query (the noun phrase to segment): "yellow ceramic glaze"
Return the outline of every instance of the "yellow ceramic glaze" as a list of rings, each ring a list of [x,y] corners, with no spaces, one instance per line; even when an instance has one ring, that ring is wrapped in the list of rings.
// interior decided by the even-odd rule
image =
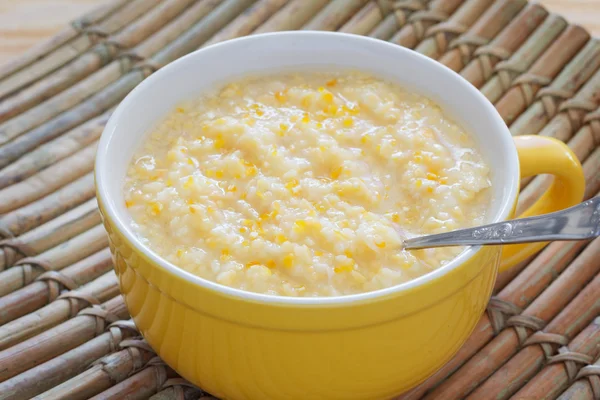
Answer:
[[[516,205],[520,170],[523,177],[548,172],[558,177],[552,187],[525,215],[545,213],[580,203],[585,183],[581,166],[566,144],[545,137],[520,137],[513,146],[510,133],[494,107],[471,85],[456,74],[426,57],[387,42],[347,34],[316,32],[291,32],[251,36],[210,46],[189,55],[156,72],[134,89],[114,111],[100,140],[96,162],[97,197],[110,242],[120,286],[128,308],[141,333],[162,358],[182,376],[218,397],[235,400],[258,399],[327,399],[387,399],[420,383],[448,361],[466,340],[486,307],[499,266],[509,267],[533,254],[541,245],[513,246],[502,249],[496,246],[469,249],[450,263],[424,276],[395,287],[358,295],[324,298],[299,298],[268,296],[244,292],[198,278],[164,261],[144,246],[129,226],[122,185],[126,168],[142,136],[148,131],[155,117],[164,115],[180,100],[194,96],[217,81],[226,81],[248,73],[265,73],[265,69],[282,70],[303,65],[339,65],[389,77],[437,100],[442,107],[478,139],[484,155],[490,161],[494,194],[492,201],[493,222],[512,217]]]
[[[433,373],[451,358],[468,337],[486,307],[500,263],[501,247],[484,247],[459,267],[434,280],[410,289],[366,300],[334,305],[304,304],[287,304],[252,301],[197,285],[154,264],[148,256],[136,250],[110,219],[101,200],[100,207],[109,236],[121,289],[132,317],[145,338],[164,360],[186,378],[213,394],[226,399],[386,399],[412,387]],[[560,177],[561,190],[551,189],[527,214],[540,210],[548,211],[573,205],[581,201],[584,185],[581,165],[565,145],[547,138],[524,137],[516,140],[523,176],[539,173],[554,173]],[[509,249],[509,265],[522,259],[536,249]]]

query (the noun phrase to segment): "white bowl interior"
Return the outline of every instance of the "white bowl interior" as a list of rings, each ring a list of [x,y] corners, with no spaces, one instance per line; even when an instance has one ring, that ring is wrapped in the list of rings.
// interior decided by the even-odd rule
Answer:
[[[251,36],[208,47],[186,56],[159,70],[135,88],[116,109],[105,129],[100,142],[96,163],[96,174],[99,193],[109,212],[128,237],[147,252],[152,252],[137,241],[129,225],[129,216],[124,205],[123,182],[130,161],[149,130],[181,101],[195,98],[201,93],[247,75],[260,75],[287,70],[299,71],[310,69],[324,70],[341,69],[359,70],[392,81],[426,96],[438,103],[447,114],[471,134],[490,166],[493,189],[492,201],[488,214],[490,222],[501,221],[508,217],[517,194],[518,174],[518,159],[510,133],[495,109],[479,91],[453,71],[430,59],[417,53],[386,42],[355,35],[320,32],[286,32]],[[471,248],[449,264],[425,276],[394,288],[358,295],[338,297],[348,299],[411,286],[436,277],[470,257],[479,248]],[[152,253],[162,265],[202,284],[213,284],[173,266]],[[310,301],[315,299],[293,299],[288,301]],[[255,295],[231,289],[238,294]],[[265,296],[281,301],[282,297]],[[222,290],[231,291],[216,284]]]

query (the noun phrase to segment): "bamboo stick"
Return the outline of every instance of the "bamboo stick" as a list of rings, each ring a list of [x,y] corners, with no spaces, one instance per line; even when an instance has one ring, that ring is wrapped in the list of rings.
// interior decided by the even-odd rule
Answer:
[[[592,191],[591,189],[592,187],[597,188],[600,184],[600,174],[597,172],[600,171],[600,148],[597,147],[595,151],[586,159],[584,166],[584,175],[587,183],[586,186],[586,191],[584,195],[584,199],[591,198],[597,190]]]
[[[4,168],[0,170],[0,188],[4,188],[12,184],[19,182],[49,166],[65,158],[93,142],[99,138],[106,123],[112,112],[112,108],[101,115],[90,120],[81,125],[74,128],[55,139],[45,144],[40,146]]]
[[[0,67],[0,81],[5,79],[6,77],[31,64],[36,61],[45,57],[50,53],[77,36],[80,35],[82,30],[89,26],[97,23],[116,12],[125,5],[128,0],[114,0],[107,4],[104,4],[94,9],[89,13],[74,21],[56,35],[27,51],[23,54]]]
[[[66,131],[75,127],[91,118],[99,115],[103,112],[107,110],[120,100],[142,80],[146,77],[142,70],[137,70],[131,72],[92,96],[85,101],[68,110],[63,112],[49,121],[19,136],[0,148],[3,156],[0,160],[0,168],[4,167],[34,148],[55,138]]]
[[[578,52],[589,39],[589,34],[582,28],[575,26],[569,26],[536,61],[527,72],[521,75],[513,81],[512,86],[495,104],[498,111],[508,125],[509,125],[530,105],[535,101],[535,96],[541,88],[551,83],[554,78],[563,68]]]
[[[546,321],[551,321],[566,306],[576,297],[590,279],[600,272],[600,263],[594,262],[600,255],[600,238],[590,243],[586,248],[552,284],[537,297],[521,314],[515,309],[517,317],[511,317],[508,329],[504,329],[480,350],[475,354],[457,371],[426,396],[425,399],[446,398],[462,398],[474,389],[504,363],[505,360],[517,352],[519,348],[531,334],[534,322],[536,330],[541,329]]]
[[[119,294],[117,279],[114,271],[109,271],[95,280],[84,285],[78,289],[65,292],[54,301],[33,313],[25,315],[0,327],[0,350],[6,349],[65,321],[76,316],[79,311],[94,304],[99,304]]]
[[[13,238],[0,241],[0,272],[24,257],[30,256],[34,256],[71,238],[93,227],[101,222],[100,215],[97,208],[97,203],[95,197],[77,207],[47,222],[17,238]]]
[[[33,283],[5,296],[0,297],[0,332],[3,328],[2,325],[32,312],[56,300],[63,290],[73,290],[94,280],[112,269],[112,261],[109,249],[105,248],[66,268],[59,272],[53,272],[40,275]]]
[[[69,64],[56,74],[51,75],[46,80],[51,82],[53,88],[56,84],[55,75],[58,76],[60,86],[63,91],[57,94],[58,89],[48,95],[47,90],[41,93],[37,93],[31,102],[35,103],[34,99],[43,100],[55,94],[55,95],[0,126],[0,144],[3,144],[51,119],[61,113],[65,112],[116,80],[131,69],[139,54],[135,52],[123,52],[117,61],[111,63],[100,70],[101,66],[109,63],[121,50],[125,50],[141,42],[149,35],[158,30],[190,4],[192,0],[170,0],[157,6],[130,26],[96,46],[94,50],[77,59],[74,65]],[[16,114],[14,104],[8,101],[6,105],[12,114]],[[31,99],[29,93],[23,95]],[[2,113],[0,109],[0,118]]]
[[[73,85],[110,62],[120,52],[134,46],[160,28],[190,5],[193,0],[170,0],[159,4],[121,31],[101,42],[92,49],[64,66],[0,103],[0,122],[4,122],[9,118],[19,114]]]
[[[499,272],[494,285],[493,290],[493,295],[496,295],[528,266],[530,262],[534,260],[536,255],[534,255],[521,262],[516,265],[505,271]],[[544,247],[541,251],[542,251],[546,248]]]
[[[37,201],[5,215],[0,218],[0,237],[11,237],[20,235],[62,214],[72,208],[90,199],[94,196],[94,181],[93,174],[90,173]]]
[[[598,373],[600,366],[600,358],[598,358],[594,364],[582,368],[575,378],[576,380],[564,393],[559,396],[557,400],[593,400],[600,395],[600,377]]]
[[[263,24],[256,29],[253,33],[255,34],[279,31],[300,29],[305,24],[321,10],[330,0],[291,0]]]
[[[7,213],[41,198],[60,188],[85,174],[91,172],[94,167],[94,160],[98,144],[97,140],[82,150],[56,163],[35,175],[32,176],[25,180],[4,189],[0,189],[0,198],[4,199],[0,206],[0,214]]]
[[[249,9],[240,15],[220,31],[210,38],[207,42],[203,44],[203,47],[227,40],[242,36],[248,35],[258,27],[290,0],[259,0],[256,4],[252,5]]]
[[[223,2],[214,10],[199,22],[182,34],[164,48],[152,56],[149,63],[159,68],[180,57],[198,48],[207,40],[225,26],[232,21],[242,12],[257,0],[223,0]]]
[[[158,67],[147,67],[154,64],[164,65],[172,60],[171,56],[178,56],[183,47],[186,51],[190,44],[181,41],[195,32],[194,27],[187,31],[188,35],[181,36],[156,55],[160,63],[143,62],[140,66],[109,85],[83,102],[68,110],[63,112],[46,123],[20,136],[0,148],[6,155],[0,160],[0,169],[30,150],[56,137],[67,130],[72,128],[97,115],[111,107],[120,100],[134,87]],[[219,17],[228,16],[237,10],[239,6],[251,2],[247,0],[238,0],[232,4],[228,2],[220,4],[227,7],[219,7],[214,11],[219,15],[214,15],[209,22],[202,20],[199,28],[209,27],[208,33],[218,30],[225,21],[219,19]],[[122,64],[113,64],[94,75],[88,78],[88,82],[94,82],[94,87],[100,87],[104,81],[117,78],[121,72]],[[69,95],[64,97],[71,101],[74,92],[81,89],[88,94],[92,92],[86,84],[73,89]],[[203,39],[194,37],[193,44]],[[211,17],[212,13],[206,17]]]
[[[61,114],[48,123],[33,130],[15,143],[11,143],[3,149],[8,153],[4,165],[6,165],[24,152],[56,136],[95,115],[105,107],[110,105],[119,100],[132,88],[143,79],[143,75],[138,72],[135,77],[131,75],[116,82],[91,98],[87,102]],[[117,77],[130,68],[131,61],[129,58],[124,61],[112,64],[86,81],[77,85],[66,94],[62,94],[61,102],[53,99],[55,105],[61,103],[60,107],[50,107],[46,104],[40,105],[37,117],[29,115],[24,123],[23,117],[18,122],[11,121],[10,130],[6,132],[5,141],[23,133],[23,131],[80,100],[81,96],[88,95],[109,82],[114,81]],[[138,49],[134,49],[135,54],[154,49],[156,44],[163,44],[165,39],[173,38],[173,34],[181,33],[181,27],[185,25],[178,19],[157,34],[153,35],[145,44]],[[206,14],[215,1],[211,0],[200,3],[193,11],[200,17]],[[185,22],[190,23],[190,18],[182,18]]]
[[[1,272],[0,273],[0,296],[4,296],[14,291],[27,285],[44,272],[47,271],[57,271],[94,253],[108,246],[108,239],[102,225],[98,225],[81,234],[70,239],[59,245],[48,250],[41,254],[31,258],[25,258],[19,261],[16,265]]]
[[[61,114],[66,112],[106,86],[112,83],[121,76],[121,63],[114,62],[82,80],[71,87],[32,108],[20,115],[0,125],[0,146],[6,144]],[[130,66],[124,66],[125,69],[130,69]]]
[[[157,53],[166,46],[175,40],[189,29],[193,29],[196,24],[201,23],[202,19],[214,10],[216,13],[216,9],[224,0],[199,0],[178,17],[162,29],[155,33],[148,39],[138,44],[130,53],[137,55],[142,59],[147,58]]]
[[[568,24],[562,17],[555,15],[550,15],[519,49],[507,60],[497,62],[493,71],[493,75],[483,83],[477,72],[465,71],[462,75],[477,87],[481,87],[480,91],[494,104],[511,88],[514,80],[518,76],[526,72],[534,63],[539,58],[566,28]],[[576,40],[572,45],[576,47],[579,45]],[[486,74],[488,70],[482,70]]]
[[[176,373],[170,368],[159,358],[155,356],[147,365],[144,369],[132,376],[122,381],[91,398],[91,400],[98,400],[126,396],[128,400],[144,400],[155,394],[169,378],[177,377]]]
[[[594,130],[593,126],[588,124],[583,127],[569,140],[568,145],[583,164],[585,161],[600,144],[600,129]],[[529,208],[550,185],[554,178],[550,176],[537,176],[520,192],[517,213],[520,213]],[[548,131],[546,135],[565,141],[571,136],[567,134],[567,130],[561,131]],[[598,171],[591,171],[587,174],[593,173]],[[596,113],[600,116],[600,112]]]
[[[452,360],[419,386],[399,398],[406,400],[418,399],[445,379],[479,351],[487,343],[506,327],[507,320],[514,315],[518,315],[522,309],[530,305],[569,265],[589,242],[556,242],[549,245],[536,257],[531,262],[523,272],[505,286],[492,300],[488,306],[488,312],[481,318],[472,334]],[[558,279],[568,280],[574,277],[560,277]],[[583,264],[579,264],[573,268],[581,268]],[[570,284],[569,280],[566,284]]]
[[[181,378],[173,378],[167,380],[163,385],[160,392],[152,396],[149,400],[193,400],[201,398],[205,399],[208,395],[201,389],[193,385],[187,381]]]
[[[390,40],[392,42],[408,48],[414,49],[425,37],[427,30],[436,24],[447,20],[458,8],[466,0],[433,0],[429,5],[427,10],[418,11],[408,17],[408,23],[399,30]]]
[[[494,68],[500,61],[509,59],[526,41],[547,18],[548,12],[541,6],[537,4],[529,4],[520,14],[509,23],[507,27],[503,30],[487,45],[482,46],[473,53],[475,57],[460,71],[461,75],[475,86],[479,88],[494,75]]]
[[[544,127],[549,120],[557,114],[561,103],[573,97],[578,90],[588,81],[600,67],[600,40],[591,40],[554,80],[551,85],[539,91],[533,104],[510,125],[512,135],[536,134]],[[587,111],[592,111],[597,104],[593,101],[589,101]],[[598,82],[594,80],[591,88],[592,92],[597,90]],[[600,94],[592,95],[597,101]]]
[[[26,371],[10,379],[0,383],[0,400],[15,400],[33,397],[48,390],[57,385],[82,373],[95,361],[114,352],[122,341],[140,334],[131,320],[122,320],[111,324],[107,331],[96,337],[65,353]]]
[[[303,30],[319,30],[332,31],[336,30],[344,24],[349,19],[361,8],[366,4],[368,0],[334,0],[326,5],[315,17],[302,27]]]
[[[342,26],[337,30],[340,32],[364,35],[368,34],[373,29],[383,20],[389,11],[390,10],[383,10],[381,6],[375,1],[371,0]]]
[[[439,61],[451,69],[457,72],[461,71],[472,59],[476,50],[481,46],[485,46],[505,28],[523,9],[527,4],[527,0],[498,0],[490,6],[470,29],[450,43],[449,50],[440,57]],[[537,24],[543,20],[543,16],[531,21],[532,15],[529,15],[531,25]]]
[[[560,374],[560,370],[566,371],[563,364],[551,365],[561,359],[569,359],[569,353],[557,354],[560,347],[565,346],[576,335],[567,348],[561,348],[563,352],[583,353],[590,358],[589,362],[600,353],[600,321],[597,317],[600,313],[600,298],[597,294],[600,290],[600,275],[597,275],[575,298],[572,302],[541,331],[536,332],[524,343],[524,347],[471,394],[468,398],[472,400],[493,398],[499,400],[507,399],[513,394],[519,398],[555,398],[568,385],[568,377]],[[579,369],[575,363],[567,361],[569,373],[574,378]],[[544,365],[547,359],[550,363],[541,373],[536,374]],[[548,383],[536,390],[534,385],[539,385],[543,382]],[[517,393],[516,392],[530,379],[532,380]],[[541,380],[548,377],[547,381]],[[591,322],[596,319],[596,323]]]
[[[64,65],[97,43],[105,37],[121,29],[145,13],[157,4],[161,0],[132,0],[123,7],[96,26],[91,27],[87,27],[83,30],[84,34],[76,38],[57,49],[46,57],[28,66],[0,81],[0,98],[3,98],[28,85],[51,72]]]
[[[73,129],[67,133],[28,154],[0,171],[0,188],[20,180],[62,158],[94,140],[99,137],[104,125],[113,110],[111,108],[103,114]],[[206,15],[221,0],[202,0],[189,9],[185,14],[171,22],[163,29],[157,32],[149,39],[138,45],[132,52],[145,57],[151,55],[163,46],[177,37],[191,25]],[[239,7],[245,4],[236,0],[225,3],[214,12],[215,16],[212,28],[218,30],[221,16],[219,12],[224,10],[232,19]],[[190,33],[196,36],[201,36],[192,29]],[[203,26],[202,20],[196,26]],[[170,48],[177,48],[177,46],[170,46]],[[235,7],[231,8],[232,2]],[[171,60],[164,60],[165,63]]]
[[[92,367],[75,377],[63,383],[36,397],[35,400],[49,400],[68,399],[72,400],[89,399],[116,384],[125,381],[127,377],[144,368],[147,364],[164,366],[163,362],[158,360],[155,354],[145,341],[133,338],[122,341],[119,345],[122,350],[104,357],[96,362]],[[129,398],[128,393],[123,392],[123,397]],[[108,395],[101,398],[115,398]],[[166,378],[166,369],[163,374]]]
[[[589,129],[593,131],[595,135],[599,135],[600,125],[600,108],[596,108],[600,105],[600,71],[597,71],[595,75],[587,82],[574,98],[564,102],[559,109],[559,114],[554,117],[539,133],[539,135],[553,137],[565,142],[571,138],[573,134],[582,128],[589,125]]]
[[[98,306],[89,307],[83,310],[76,316],[39,334],[0,352],[0,383],[8,378],[34,367],[79,346],[97,336],[101,335],[110,324],[120,319],[128,318],[127,311],[122,297],[119,295]]]
[[[414,13],[425,9],[430,0],[403,0],[393,3],[391,8],[393,9],[391,13],[382,13],[382,19],[378,24],[368,31],[368,36],[369,36],[383,40],[388,40],[400,29],[408,22],[408,18]]]
[[[417,51],[431,58],[437,59],[448,50],[449,46],[453,39],[466,32],[479,18],[489,6],[493,4],[494,0],[466,0],[466,1],[448,20],[433,26],[427,30],[426,37],[415,49]]]

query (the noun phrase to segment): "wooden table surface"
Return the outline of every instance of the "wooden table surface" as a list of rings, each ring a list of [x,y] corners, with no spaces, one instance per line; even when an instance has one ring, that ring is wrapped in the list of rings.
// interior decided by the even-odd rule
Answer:
[[[0,0],[0,65],[56,33],[70,21],[95,7],[104,4],[108,0]],[[595,37],[600,37],[600,0],[537,0],[552,11],[564,16],[572,23],[580,24],[589,30]]]

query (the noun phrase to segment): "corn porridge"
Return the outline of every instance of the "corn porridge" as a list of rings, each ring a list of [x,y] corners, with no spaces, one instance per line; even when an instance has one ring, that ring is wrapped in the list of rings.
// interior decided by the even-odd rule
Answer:
[[[422,276],[455,258],[463,248],[445,248],[410,251],[402,250],[402,240],[420,234],[438,233],[484,223],[490,184],[488,168],[468,134],[446,117],[436,103],[380,79],[357,73],[292,73],[241,80],[175,109],[152,132],[134,158],[125,180],[125,199],[135,229],[149,248],[180,268],[221,284],[253,292],[289,296],[329,296],[353,294],[389,287]]]

